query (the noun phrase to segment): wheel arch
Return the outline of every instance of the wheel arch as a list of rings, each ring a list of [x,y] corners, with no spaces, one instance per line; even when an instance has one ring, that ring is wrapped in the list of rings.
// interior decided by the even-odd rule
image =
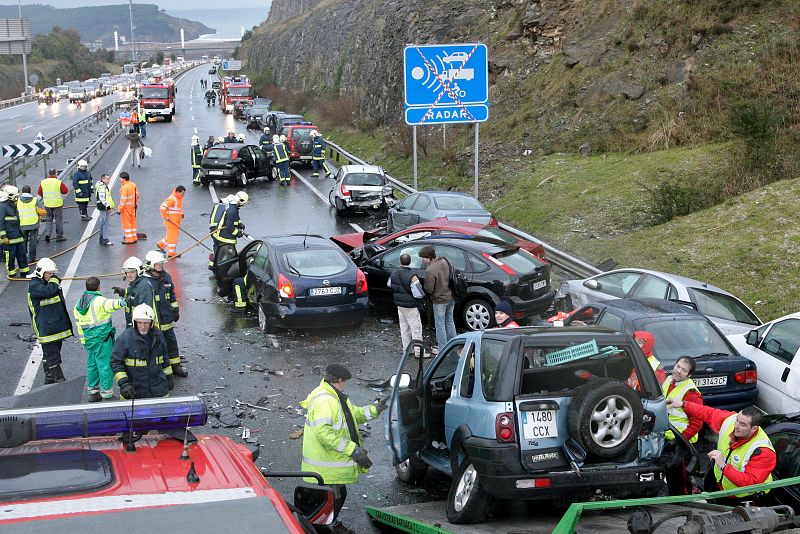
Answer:
[[[463,459],[466,455],[466,451],[464,449],[464,443],[468,438],[472,437],[471,431],[467,424],[462,424],[454,431],[450,447],[450,472],[451,476],[457,472],[458,467]]]

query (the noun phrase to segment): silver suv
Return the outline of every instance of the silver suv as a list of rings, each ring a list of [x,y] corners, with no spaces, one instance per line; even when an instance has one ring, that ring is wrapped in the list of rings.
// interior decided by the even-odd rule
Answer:
[[[367,165],[346,165],[341,167],[335,176],[336,183],[329,194],[329,201],[336,210],[336,215],[341,216],[350,211],[368,211],[391,207],[396,203],[392,187],[388,182],[383,169],[377,166]]]

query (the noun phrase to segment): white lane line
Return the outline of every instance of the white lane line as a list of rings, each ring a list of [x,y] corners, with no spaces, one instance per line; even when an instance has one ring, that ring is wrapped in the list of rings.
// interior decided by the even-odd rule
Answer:
[[[22,127],[22,131],[23,131],[34,126],[33,124],[27,126],[23,128]]]
[[[53,115],[52,114],[51,118],[55,118],[63,114],[64,113],[57,113]]]
[[[12,116],[6,118],[8,119],[12,119],[16,118],[21,117],[21,114],[16,114],[18,115],[14,115]]]
[[[193,120],[194,122],[195,118],[194,115],[193,117],[192,115],[191,120]]]
[[[195,126],[194,128],[194,134],[197,134],[198,132],[197,128]]]
[[[327,204],[329,204],[328,198],[323,195],[319,190],[304,177],[299,173],[293,169],[291,169],[292,174],[293,174],[316,194],[321,200]]]
[[[215,204],[219,202],[218,197],[213,184],[213,181],[209,181],[208,190],[212,199],[212,202]]]
[[[351,227],[355,229],[356,231],[360,233],[364,233],[365,231],[364,229],[357,224],[352,222],[350,223],[349,223]]]
[[[18,395],[29,392],[31,390],[43,358],[41,345],[37,342],[31,351],[28,361],[15,390],[14,395]],[[70,278],[74,276],[80,264],[88,242],[88,238],[93,232],[95,227],[99,220],[99,217],[93,217],[86,227],[81,239],[83,242],[75,251],[69,264],[66,272],[63,278]],[[127,149],[122,156],[112,175],[109,187],[113,187],[118,175],[128,156]],[[61,285],[65,300],[73,280],[64,280]]]

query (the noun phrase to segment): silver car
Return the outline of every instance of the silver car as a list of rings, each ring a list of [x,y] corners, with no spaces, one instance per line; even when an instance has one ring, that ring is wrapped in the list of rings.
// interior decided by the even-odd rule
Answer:
[[[423,191],[408,196],[388,211],[388,232],[393,233],[422,222],[426,222],[441,218],[456,221],[472,222],[497,226],[498,222],[486,208],[475,198],[467,194],[456,192],[430,191]]]
[[[570,311],[594,302],[617,298],[656,298],[693,303],[697,310],[708,317],[725,335],[747,332],[761,325],[761,321],[751,309],[734,295],[722,289],[709,284],[675,274],[632,268],[609,271],[586,279],[568,280],[561,283],[554,302],[555,309],[559,311]]]
[[[334,178],[336,182],[329,194],[329,201],[336,210],[336,216],[342,216],[351,211],[374,211],[394,205],[395,201],[392,187],[388,182],[383,169],[377,166],[369,165],[345,165],[340,167]]]

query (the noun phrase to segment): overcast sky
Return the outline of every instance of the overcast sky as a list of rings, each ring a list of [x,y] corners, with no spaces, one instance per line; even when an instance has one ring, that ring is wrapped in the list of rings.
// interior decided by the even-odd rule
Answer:
[[[214,9],[223,8],[226,4],[217,0],[134,0],[134,4],[155,4],[164,9],[171,10]],[[100,5],[121,4],[128,4],[128,0],[21,0],[23,5],[30,4],[48,4],[58,8],[79,7]],[[262,7],[267,8],[270,4],[270,0],[237,0],[235,4],[238,7],[255,8]],[[16,4],[15,0],[0,0],[0,4]]]

